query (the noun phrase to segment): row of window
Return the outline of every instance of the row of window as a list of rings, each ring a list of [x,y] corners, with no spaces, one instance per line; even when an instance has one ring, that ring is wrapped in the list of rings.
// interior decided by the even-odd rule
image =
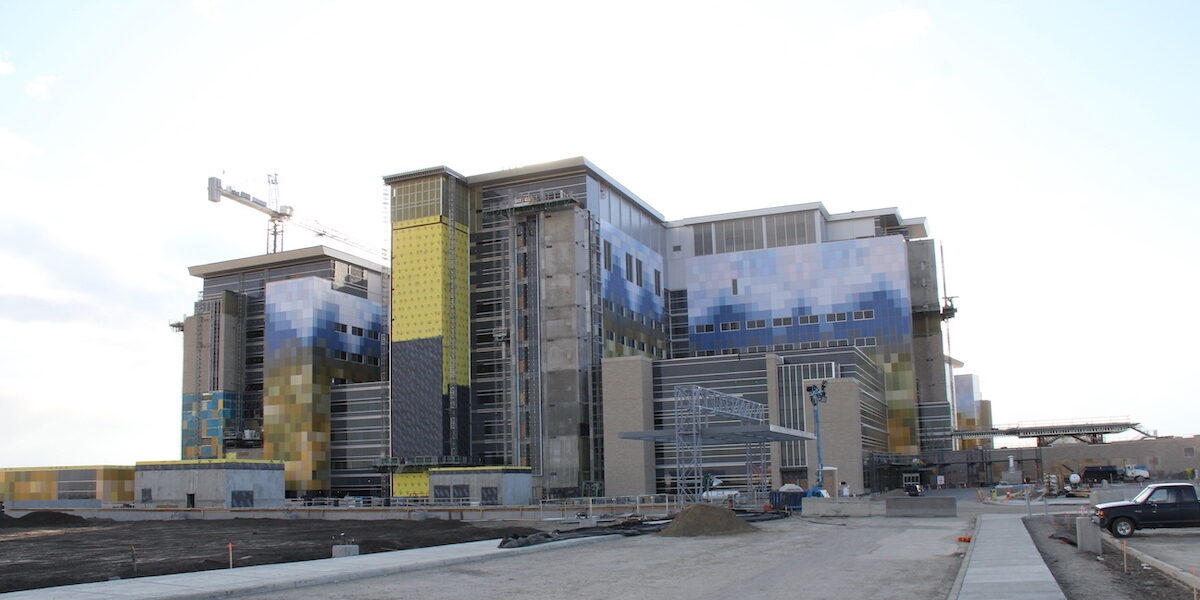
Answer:
[[[349,333],[352,335],[361,337],[365,335],[368,339],[377,340],[380,338],[380,332],[375,330],[367,331],[360,327],[354,326],[348,326],[347,324],[335,322],[334,325],[334,330],[343,333]]]
[[[622,335],[619,336],[614,332],[610,330],[606,332],[606,339],[627,347],[638,351],[647,352],[653,356],[660,358],[665,358],[665,351],[653,346],[648,347],[644,341],[638,340]]]
[[[344,351],[330,349],[328,355],[333,359],[366,364],[373,366],[377,366],[381,363],[379,357],[357,353],[351,353]]]
[[[617,304],[610,300],[604,299],[602,303],[603,308],[613,312],[622,317],[628,318],[642,325],[647,325],[651,328],[658,331],[666,332],[666,324],[644,314]]]
[[[634,283],[639,287],[645,287],[642,259],[637,259],[629,253],[625,253],[625,265],[624,274],[628,282]],[[613,267],[612,245],[610,241],[604,239],[603,244],[604,255],[603,262],[605,270],[611,271]],[[661,272],[655,268],[653,272],[653,288],[656,296],[662,296],[662,279]]]
[[[801,315],[795,318],[789,317],[772,318],[772,327],[783,327],[792,326],[794,322],[800,325],[807,325],[816,324],[820,321],[818,315]],[[739,331],[742,327],[742,322],[737,321],[721,322],[719,326],[721,331]],[[826,314],[826,322],[831,323],[847,321],[848,312]],[[853,311],[853,320],[868,320],[874,318],[874,310],[866,310],[862,311]],[[765,319],[745,320],[745,329],[761,329],[766,328]],[[714,324],[700,324],[695,326],[695,333],[712,333],[715,329]]]
[[[834,340],[802,342],[798,344],[786,343],[782,344],[749,346],[744,348],[722,348],[719,352],[715,350],[700,350],[693,353],[694,356],[730,355],[744,353],[752,353],[774,351],[801,350],[823,348],[849,347],[852,342],[848,339],[832,339]],[[860,347],[873,347],[877,345],[877,337],[861,337],[853,339],[853,346]]]

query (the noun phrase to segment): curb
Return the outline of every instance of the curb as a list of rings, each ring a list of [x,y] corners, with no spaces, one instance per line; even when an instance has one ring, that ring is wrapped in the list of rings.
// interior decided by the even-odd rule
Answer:
[[[1126,550],[1137,560],[1154,568],[1166,576],[1177,581],[1189,588],[1194,589],[1200,588],[1200,579],[1181,569],[1151,556],[1143,551],[1135,549],[1131,546],[1126,546]],[[1122,552],[1122,543],[1107,532],[1102,532],[1102,537],[1104,544],[1111,547],[1118,552]]]
[[[981,525],[982,519],[977,515],[975,518],[975,524],[972,536],[966,552],[964,555],[954,582],[947,597],[947,600],[956,600],[959,596],[969,565]]]

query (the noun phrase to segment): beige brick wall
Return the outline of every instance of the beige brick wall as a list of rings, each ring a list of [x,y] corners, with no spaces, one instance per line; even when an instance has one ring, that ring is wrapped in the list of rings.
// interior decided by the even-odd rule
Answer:
[[[654,429],[653,418],[652,361],[644,356],[606,358],[602,361],[605,480],[605,495],[623,495],[650,494],[655,492],[654,445],[648,442],[618,438],[620,432],[647,431]]]

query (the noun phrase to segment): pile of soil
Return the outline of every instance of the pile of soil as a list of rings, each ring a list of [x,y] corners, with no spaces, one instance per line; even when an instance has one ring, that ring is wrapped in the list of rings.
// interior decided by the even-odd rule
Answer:
[[[682,510],[667,527],[660,531],[658,535],[677,537],[728,535],[758,531],[758,528],[738,518],[732,510],[707,504],[693,504]]]
[[[46,527],[50,528],[73,527],[84,527],[89,526],[88,520],[80,516],[53,511],[33,511],[19,518],[15,518],[4,514],[0,514],[0,527],[19,527],[23,528]]]

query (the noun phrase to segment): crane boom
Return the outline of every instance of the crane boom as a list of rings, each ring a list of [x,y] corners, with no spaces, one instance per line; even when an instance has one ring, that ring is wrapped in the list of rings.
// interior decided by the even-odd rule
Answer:
[[[214,177],[208,177],[208,201],[216,203],[224,197],[261,212],[267,214],[269,219],[267,254],[282,251],[282,240],[285,221],[291,218],[293,211],[291,206],[285,206],[273,207],[266,202],[247,193],[238,191],[229,186],[222,186],[220,178]]]
[[[372,247],[356,240],[338,231],[316,222],[307,222],[299,220],[292,220],[293,210],[291,206],[278,206],[277,175],[269,175],[268,180],[271,186],[271,202],[264,201],[244,192],[239,191],[229,186],[224,186],[218,177],[208,177],[208,201],[217,203],[226,198],[263,213],[269,217],[267,254],[283,251],[283,235],[284,223],[289,221],[320,236],[329,238],[381,257],[386,260],[388,256],[387,248]]]
[[[386,248],[372,247],[364,243],[357,241],[338,231],[323,225],[316,221],[310,222],[295,220],[292,223],[310,231],[318,236],[330,238],[386,259],[388,255]]]

